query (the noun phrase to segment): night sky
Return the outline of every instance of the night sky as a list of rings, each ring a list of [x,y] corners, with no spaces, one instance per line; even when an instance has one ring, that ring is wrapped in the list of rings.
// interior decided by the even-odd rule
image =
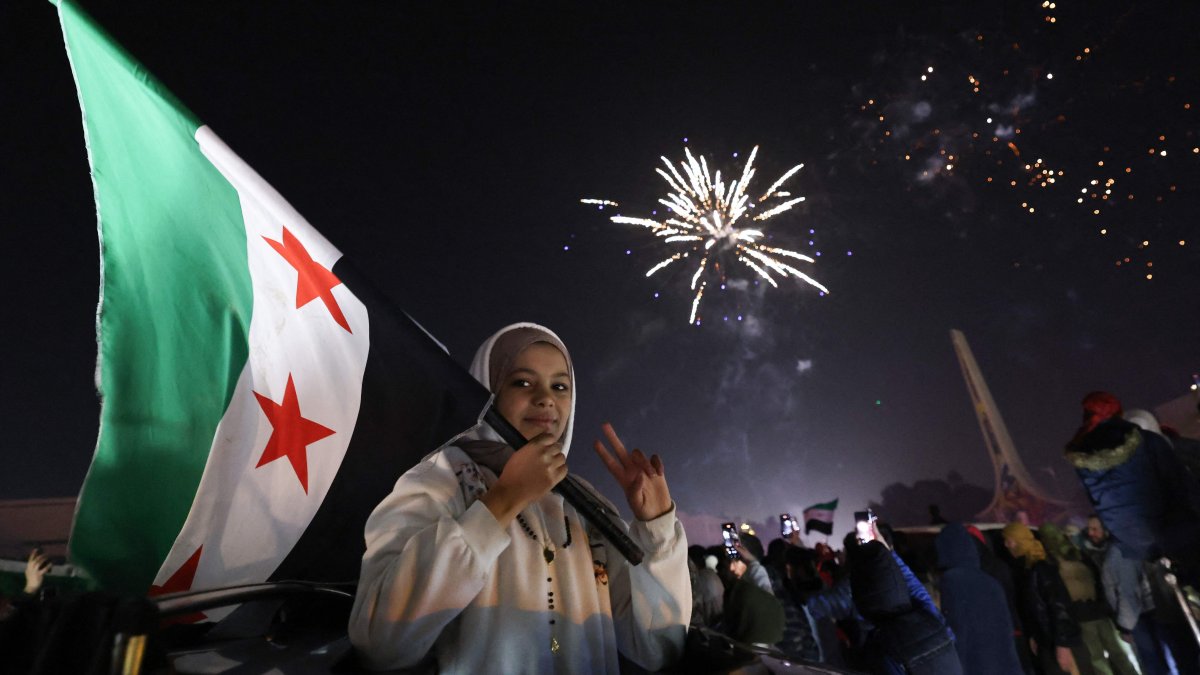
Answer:
[[[950,328],[964,331],[1030,472],[1050,491],[1069,498],[1079,491],[1060,450],[1079,422],[1079,399],[1093,388],[1114,391],[1131,407],[1151,407],[1185,394],[1200,366],[1200,190],[1200,4],[1136,2],[904,2],[644,3],[177,3],[94,0],[82,4],[137,58],[384,290],[466,364],[480,341],[506,322],[536,320],[559,332],[576,359],[579,409],[571,468],[616,498],[618,491],[588,446],[601,421],[611,420],[629,444],[662,454],[676,502],[685,513],[757,522],[840,496],[839,531],[889,484],[954,478],[991,490],[992,471],[950,341]],[[98,259],[93,200],[76,97],[54,7],[29,0],[0,8],[0,174],[5,296],[1,500],[76,494],[94,448],[99,410],[93,386]],[[733,175],[756,144],[759,189],[797,163],[806,165],[786,186],[808,201],[769,222],[770,244],[812,254],[817,263],[798,265],[832,290],[828,297],[793,279],[770,289],[746,269],[727,265],[727,289],[705,294],[699,325],[689,325],[691,266],[644,273],[671,251],[645,229],[608,222],[611,215],[647,216],[667,188],[654,169],[688,148]],[[580,198],[613,199],[620,207],[584,206]]]

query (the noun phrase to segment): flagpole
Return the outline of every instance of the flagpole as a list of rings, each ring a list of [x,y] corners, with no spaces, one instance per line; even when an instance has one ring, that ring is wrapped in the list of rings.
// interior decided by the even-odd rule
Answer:
[[[552,489],[570,503],[581,516],[587,520],[633,565],[638,565],[644,557],[644,552],[623,530],[609,513],[607,508],[587,492],[572,475],[568,475]],[[489,406],[482,419],[509,445],[517,450],[529,442],[493,406]]]

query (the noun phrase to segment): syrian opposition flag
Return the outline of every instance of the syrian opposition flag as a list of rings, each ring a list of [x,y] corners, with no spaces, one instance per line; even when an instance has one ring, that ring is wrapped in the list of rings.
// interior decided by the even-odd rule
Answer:
[[[327,240],[70,0],[59,0],[59,17],[78,90],[98,213],[102,279],[97,321],[99,352],[96,380],[101,399],[100,431],[93,461],[81,492],[70,541],[70,557],[104,587],[121,592],[153,594],[278,579],[354,580],[359,571],[365,519],[402,473],[429,451],[479,421],[489,394],[413,322],[370,289]]]
[[[832,535],[834,514],[838,504],[838,498],[829,502],[816,504],[807,508],[803,512],[803,517],[806,523],[805,528],[805,533],[815,530],[828,536]]]

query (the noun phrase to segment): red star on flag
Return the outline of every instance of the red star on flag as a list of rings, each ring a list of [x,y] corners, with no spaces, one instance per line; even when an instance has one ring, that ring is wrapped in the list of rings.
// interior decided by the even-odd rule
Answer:
[[[307,445],[336,433],[331,429],[303,417],[300,411],[293,377],[289,374],[282,403],[276,403],[271,399],[256,392],[253,392],[273,428],[272,432],[262,456],[255,468],[259,468],[281,457],[287,457],[307,495]]]
[[[151,597],[190,590],[192,586],[202,552],[203,546],[201,546],[161,585],[152,585],[147,595]],[[180,623],[195,623],[206,618],[203,612],[195,612],[188,614],[169,618],[163,622],[167,624]]]
[[[347,321],[332,293],[332,288],[342,283],[332,272],[313,260],[301,242],[284,226],[283,231],[282,243],[263,236],[264,240],[290,264],[297,271],[296,309],[301,308],[316,298],[320,298],[335,321],[346,330],[352,333]]]

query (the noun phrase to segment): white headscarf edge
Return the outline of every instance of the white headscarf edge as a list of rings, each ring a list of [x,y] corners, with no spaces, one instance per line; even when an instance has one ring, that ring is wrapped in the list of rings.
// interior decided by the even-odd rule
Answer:
[[[490,358],[492,350],[499,337],[510,331],[523,328],[530,328],[545,332],[565,345],[561,338],[547,327],[532,322],[518,322],[501,328],[488,338],[477,350],[468,372],[486,387],[489,387],[490,373]],[[572,394],[567,426],[562,437],[563,454],[569,454],[575,421],[575,412],[577,396],[577,386],[574,370],[573,362],[569,355],[565,354],[571,383]],[[447,444],[451,445],[460,440],[484,440],[498,442],[503,442],[499,435],[483,421],[482,414],[476,425]],[[494,392],[488,402],[488,408],[494,403],[495,397]]]

